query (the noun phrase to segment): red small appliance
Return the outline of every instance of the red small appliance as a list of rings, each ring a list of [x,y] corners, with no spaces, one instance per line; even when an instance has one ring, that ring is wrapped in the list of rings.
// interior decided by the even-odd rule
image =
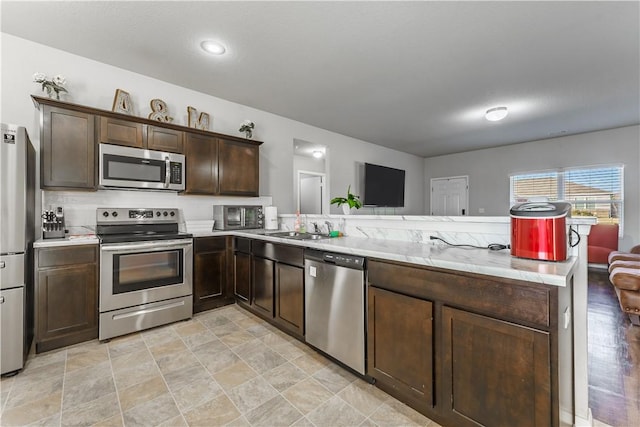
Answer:
[[[511,223],[511,255],[520,258],[549,261],[563,261],[567,259],[567,238],[566,217],[570,216],[571,204],[564,202],[529,202],[516,205],[510,209]]]

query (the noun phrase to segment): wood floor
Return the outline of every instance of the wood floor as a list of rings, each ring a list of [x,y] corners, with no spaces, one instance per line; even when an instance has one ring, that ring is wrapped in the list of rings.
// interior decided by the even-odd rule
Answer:
[[[615,292],[610,282],[606,271],[589,270],[588,311],[588,342],[589,402],[594,418],[615,427],[640,427],[640,327],[632,325],[628,317],[621,312]]]

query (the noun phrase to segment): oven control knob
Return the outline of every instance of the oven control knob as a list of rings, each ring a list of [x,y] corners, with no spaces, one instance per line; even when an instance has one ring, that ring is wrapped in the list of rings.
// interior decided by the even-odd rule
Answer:
[[[159,216],[157,217],[161,216],[161,212],[159,211],[158,211],[156,212],[156,216]]]
[[[105,211],[105,213],[104,211],[102,215],[105,217],[108,217],[109,215],[109,213]]]
[[[112,214],[113,217],[117,217],[118,215],[119,214],[115,211],[113,211]]]
[[[169,215],[168,214],[167,211],[164,211],[163,213],[163,217],[164,215],[165,217]]]
[[[170,216],[172,217],[175,216],[175,212],[171,211],[173,212],[170,212]]]

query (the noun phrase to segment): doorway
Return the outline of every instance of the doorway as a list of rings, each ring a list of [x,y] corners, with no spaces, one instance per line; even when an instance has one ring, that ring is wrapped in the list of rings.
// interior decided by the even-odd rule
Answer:
[[[295,209],[302,214],[328,214],[330,205],[328,196],[329,192],[329,151],[327,146],[295,138],[293,141],[293,200]]]
[[[301,214],[324,214],[324,208],[326,196],[326,175],[322,173],[298,170],[298,187],[297,208]]]
[[[435,178],[431,180],[431,196],[430,201],[431,211],[431,215],[440,216],[464,216],[468,215],[468,176],[459,176],[457,177]]]

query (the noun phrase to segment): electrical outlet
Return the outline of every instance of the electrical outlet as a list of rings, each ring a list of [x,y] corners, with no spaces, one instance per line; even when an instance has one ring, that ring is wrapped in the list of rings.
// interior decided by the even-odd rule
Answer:
[[[484,214],[485,212],[485,208],[479,208],[478,211],[480,214]]]

